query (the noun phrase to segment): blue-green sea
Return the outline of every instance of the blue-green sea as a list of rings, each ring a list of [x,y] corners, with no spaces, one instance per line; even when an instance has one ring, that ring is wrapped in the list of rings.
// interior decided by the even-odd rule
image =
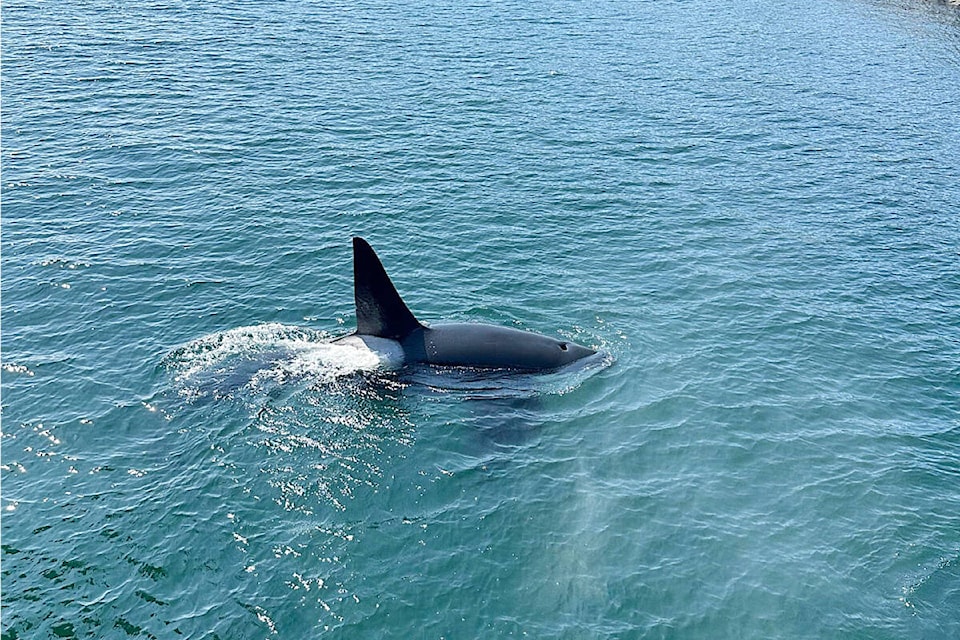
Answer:
[[[960,639],[960,5],[938,0],[690,0],[262,1],[4,0],[2,7],[2,429],[0,565],[3,640],[63,638],[379,638]],[[590,366],[542,374],[376,366],[330,341],[354,330],[351,236],[370,241],[411,309],[425,322],[486,322],[573,340],[603,352]]]

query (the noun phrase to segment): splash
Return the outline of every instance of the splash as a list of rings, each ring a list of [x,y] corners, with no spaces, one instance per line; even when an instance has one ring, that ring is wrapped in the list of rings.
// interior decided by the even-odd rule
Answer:
[[[306,380],[312,383],[328,383],[353,374],[393,369],[398,365],[395,354],[374,352],[359,341],[347,340],[332,342],[333,336],[326,332],[275,323],[241,327],[205,336],[189,343],[171,353],[163,363],[173,372],[175,384],[179,387],[180,395],[193,398],[210,396],[220,398],[272,387],[293,380]]]

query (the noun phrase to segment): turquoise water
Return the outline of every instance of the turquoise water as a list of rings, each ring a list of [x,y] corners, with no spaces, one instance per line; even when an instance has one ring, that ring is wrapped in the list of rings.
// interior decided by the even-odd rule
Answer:
[[[960,8],[926,0],[471,3],[144,3],[11,1],[2,3],[2,638],[477,638],[957,638],[960,629]],[[370,240],[411,307],[423,320],[485,321],[561,336],[603,349],[604,361],[585,370],[536,376],[377,369],[326,342],[353,327],[350,236]]]

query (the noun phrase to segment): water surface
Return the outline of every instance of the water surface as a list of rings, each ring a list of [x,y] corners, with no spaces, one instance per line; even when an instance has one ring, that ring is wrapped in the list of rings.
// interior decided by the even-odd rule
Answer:
[[[919,0],[528,3],[205,3],[19,2],[2,5],[2,638],[530,637],[547,638],[944,638],[960,636],[960,136],[960,14],[953,4]],[[370,239],[412,309],[425,321],[485,321],[560,336],[603,349],[602,367],[541,377],[376,369],[325,344],[353,327],[350,236]]]

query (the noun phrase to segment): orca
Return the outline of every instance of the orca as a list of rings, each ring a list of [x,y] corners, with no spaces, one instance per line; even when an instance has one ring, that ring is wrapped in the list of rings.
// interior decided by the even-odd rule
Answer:
[[[531,332],[483,323],[455,323],[427,326],[418,321],[401,298],[372,247],[361,237],[353,237],[354,292],[357,321],[357,331],[336,341],[351,343],[362,342],[365,347],[399,366],[418,363],[446,367],[462,367],[484,369],[501,369],[536,372],[554,370],[595,354],[596,350],[565,340],[560,340]]]

